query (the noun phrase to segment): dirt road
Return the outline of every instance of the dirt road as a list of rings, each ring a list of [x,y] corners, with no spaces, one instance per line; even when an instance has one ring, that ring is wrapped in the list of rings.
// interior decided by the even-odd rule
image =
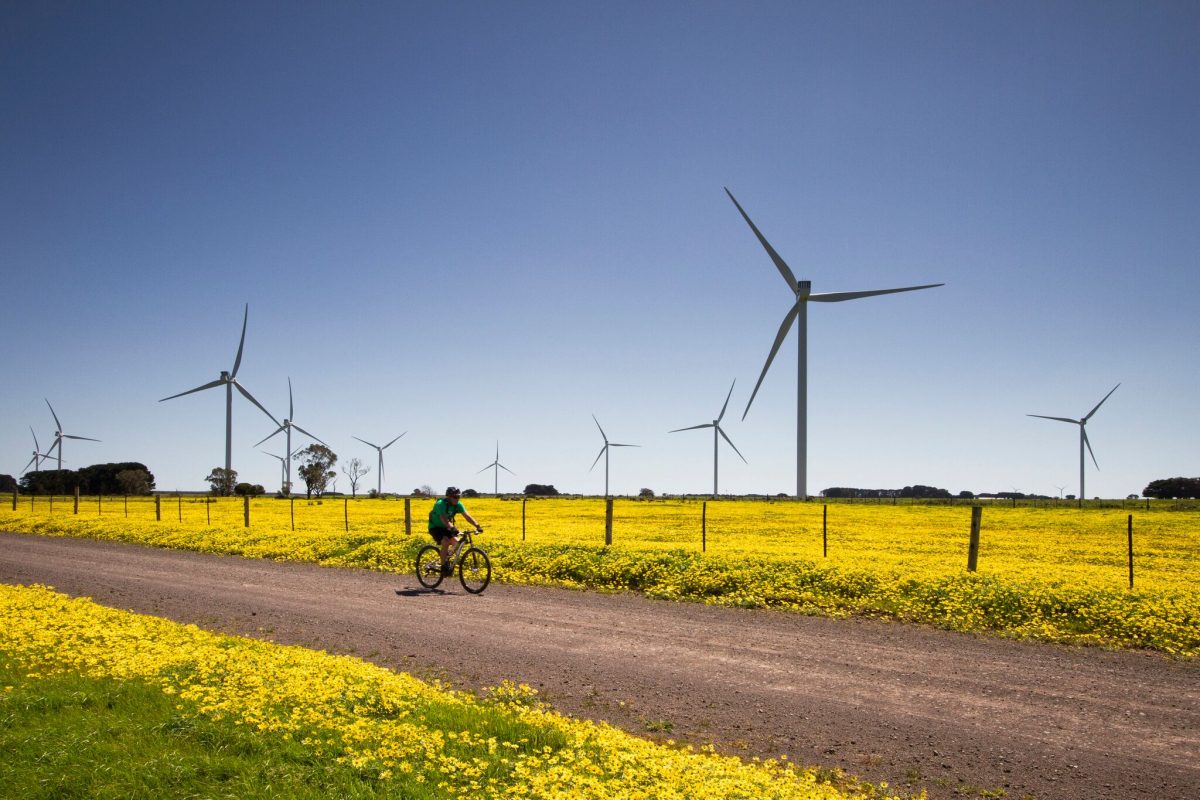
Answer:
[[[786,755],[799,763],[838,767],[871,781],[927,789],[932,798],[970,797],[1004,788],[1006,797],[1063,800],[1110,798],[1200,799],[1200,665],[1147,654],[1020,643],[869,620],[837,620],[656,601],[638,596],[494,585],[478,598],[447,582],[444,591],[426,592],[409,576],[149,549],[112,543],[0,533],[0,583],[41,583],[112,606],[198,624],[206,628],[352,654],[382,665],[474,689],[509,679],[535,686],[560,712],[611,722],[639,735],[718,745],[726,752],[765,756]]]

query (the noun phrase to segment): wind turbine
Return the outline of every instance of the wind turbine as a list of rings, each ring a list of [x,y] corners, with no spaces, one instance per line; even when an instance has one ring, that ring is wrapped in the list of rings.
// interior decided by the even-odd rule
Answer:
[[[289,392],[289,410],[288,415],[275,431],[254,445],[256,447],[281,432],[286,432],[286,448],[287,462],[285,466],[285,471],[283,487],[287,493],[291,493],[292,483],[290,479],[290,463],[293,453],[291,443],[291,432],[293,428],[310,437],[319,443],[328,447],[328,445],[293,422],[294,412],[292,386],[290,376],[288,380]]]
[[[605,433],[599,423],[594,414],[593,418],[597,426],[601,433],[604,443],[597,457],[589,469],[589,473],[593,469],[602,455],[605,460],[605,497],[609,497],[609,461],[608,454],[610,447],[626,446],[631,447],[639,447],[639,445],[614,443],[609,441]]]
[[[34,440],[35,446],[32,456],[31,461],[22,469],[22,473],[27,472],[30,466],[34,466],[34,471],[38,473],[41,462],[50,458],[49,453],[42,453],[35,433],[32,427],[29,427]]]
[[[403,437],[408,432],[404,432],[386,444],[381,446],[372,443],[355,436],[353,438],[376,449],[378,454],[377,473],[377,497],[382,497],[382,479],[384,471],[383,450],[395,443],[398,439]]]
[[[265,451],[261,451],[266,455],[275,458],[281,462],[281,486],[287,488],[290,495],[290,485],[286,468],[291,458],[285,458]]]
[[[245,308],[242,332],[232,371],[222,371],[218,379],[189,390],[161,399],[160,402],[216,387],[222,386],[226,387],[226,427],[225,468],[227,472],[232,472],[232,401],[234,388],[278,425],[280,424],[236,379],[242,358],[248,315],[248,302]]]
[[[720,422],[726,411],[736,380],[731,385],[725,402],[718,417],[710,423],[706,423],[670,431],[677,432],[710,427],[714,429],[714,483],[713,498],[718,497],[718,435],[726,440],[726,441],[742,459],[744,463],[748,463],[720,426]]]
[[[744,419],[780,346],[795,322],[798,330],[797,452],[797,496],[806,500],[807,420],[807,307],[809,302],[838,302],[880,295],[932,288],[944,285],[940,283],[889,289],[811,294],[811,281],[797,281],[789,267],[768,242],[727,188],[725,190],[759,241],[794,294],[795,301],[782,322],[757,383],[743,414]]]
[[[510,470],[499,462],[499,458],[498,441],[496,447],[496,453],[495,460],[481,469],[476,474],[482,473],[490,468],[494,470],[494,495],[498,496],[498,470],[503,469],[511,474],[516,475]]]
[[[1085,462],[1084,453],[1085,447],[1092,458],[1094,465],[1099,468],[1086,433],[1086,425],[1088,421],[1119,386],[1119,382],[1093,409],[1087,414],[1079,419],[1031,414],[1026,416],[1049,419],[1078,425],[1080,434],[1080,488],[1079,499],[1081,507],[1086,496],[1085,491]]]
[[[56,424],[56,431],[53,443],[47,450],[46,459],[51,451],[57,449],[57,469],[62,470],[62,444],[64,439],[70,439],[92,441],[100,442],[100,440],[92,438],[65,434],[54,410],[47,398],[46,400],[47,404],[50,409]]]

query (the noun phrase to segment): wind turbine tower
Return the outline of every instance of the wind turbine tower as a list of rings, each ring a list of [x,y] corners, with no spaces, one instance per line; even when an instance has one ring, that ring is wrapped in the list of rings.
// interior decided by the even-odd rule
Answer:
[[[768,370],[782,343],[795,322],[798,332],[797,448],[797,473],[796,496],[806,500],[807,460],[807,307],[810,302],[838,302],[880,295],[932,288],[944,285],[940,283],[889,289],[811,294],[811,281],[797,281],[791,270],[751,220],[727,187],[726,192],[766,251],[794,295],[794,303],[782,322],[743,416],[744,420]]]
[[[398,439],[403,437],[408,432],[404,432],[386,444],[382,446],[374,444],[355,436],[353,438],[377,450],[378,457],[377,468],[377,497],[382,497],[382,479],[384,472],[383,450],[395,443]]]
[[[1080,434],[1079,455],[1080,463],[1079,470],[1080,482],[1079,502],[1081,507],[1086,496],[1085,489],[1085,447],[1098,470],[1098,464],[1096,460],[1086,433],[1086,424],[1099,408],[1116,390],[1120,386],[1119,382],[1089,413],[1079,419],[1031,414],[1026,415],[1033,417],[1054,420],[1078,425]]]
[[[495,460],[481,469],[476,474],[482,473],[488,469],[493,469],[494,475],[494,496],[498,496],[498,473],[499,469],[503,469],[513,475],[516,476],[511,470],[499,462],[499,457],[498,440],[496,446],[496,451]]]
[[[99,442],[100,440],[88,437],[66,434],[63,432],[61,424],[52,406],[46,398],[46,402],[51,412],[56,424],[56,431],[53,443],[47,450],[47,453],[43,460],[49,457],[49,453],[57,448],[57,469],[62,470],[62,455],[63,439],[69,439],[82,440]]]
[[[677,432],[712,427],[714,431],[714,481],[713,498],[718,497],[718,460],[719,442],[718,435],[724,439],[742,459],[744,463],[748,463],[719,425],[726,411],[736,380],[731,385],[725,402],[717,418],[710,423],[701,424],[670,431]]]
[[[227,472],[232,471],[232,409],[233,389],[236,388],[243,396],[257,407],[277,425],[281,425],[236,379],[242,358],[248,315],[248,304],[246,304],[242,332],[232,371],[222,371],[218,379],[186,391],[161,399],[159,402],[221,386],[226,387],[226,425],[225,448],[225,468]]]
[[[615,443],[609,441],[603,429],[600,425],[594,414],[593,418],[604,440],[604,444],[589,470],[593,469],[602,455],[605,460],[605,498],[609,497],[609,458],[608,456],[610,447],[639,447],[639,445]]]

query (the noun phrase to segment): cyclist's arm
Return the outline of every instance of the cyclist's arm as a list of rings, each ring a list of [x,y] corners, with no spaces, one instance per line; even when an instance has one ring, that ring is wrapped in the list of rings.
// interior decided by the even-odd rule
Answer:
[[[478,530],[482,529],[477,521],[466,512],[465,511],[461,513],[465,519],[473,526]]]

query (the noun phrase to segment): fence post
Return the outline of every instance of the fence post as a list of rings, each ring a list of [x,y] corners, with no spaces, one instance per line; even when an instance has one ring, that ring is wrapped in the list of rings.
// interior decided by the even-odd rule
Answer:
[[[98,512],[98,516],[102,516],[102,494],[97,494]]]
[[[15,489],[12,496],[12,507],[13,511],[17,511],[18,495]]]
[[[128,495],[124,495],[124,509],[125,517],[128,517]]]
[[[705,501],[702,506],[702,552],[706,552],[706,519],[707,501]]]
[[[606,500],[605,545],[608,546],[612,544],[612,531],[613,509],[613,498],[609,497]]]
[[[411,535],[411,497],[406,497],[404,502],[405,514],[405,531],[406,537]]]
[[[1134,556],[1133,547],[1133,516],[1131,513],[1128,517],[1128,572],[1129,588],[1132,590],[1134,586],[1134,564],[1133,560]]]
[[[182,504],[181,493],[177,492],[177,512],[178,520],[181,524],[182,520]]]
[[[77,515],[79,512],[79,507],[80,491],[78,486],[76,486],[74,492],[74,496],[73,513]]]
[[[823,544],[823,557],[827,557],[827,503],[823,507],[823,528],[822,532]]]
[[[206,511],[206,525],[211,527],[211,497],[206,495],[205,499]]]
[[[249,495],[244,495],[244,527],[250,527],[250,500]]]
[[[972,510],[971,527],[967,568],[969,572],[976,572],[978,553],[980,537],[980,530],[982,510],[982,506],[973,506]]]
[[[522,505],[522,541],[526,541],[526,510],[527,498],[523,498]]]
[[[52,516],[53,512],[53,500],[54,496],[52,492],[49,496],[49,512]]]
[[[344,497],[344,523],[345,531],[348,532],[349,530],[348,515],[348,499]]]
[[[156,521],[161,521],[161,495],[155,494],[155,509]]]

